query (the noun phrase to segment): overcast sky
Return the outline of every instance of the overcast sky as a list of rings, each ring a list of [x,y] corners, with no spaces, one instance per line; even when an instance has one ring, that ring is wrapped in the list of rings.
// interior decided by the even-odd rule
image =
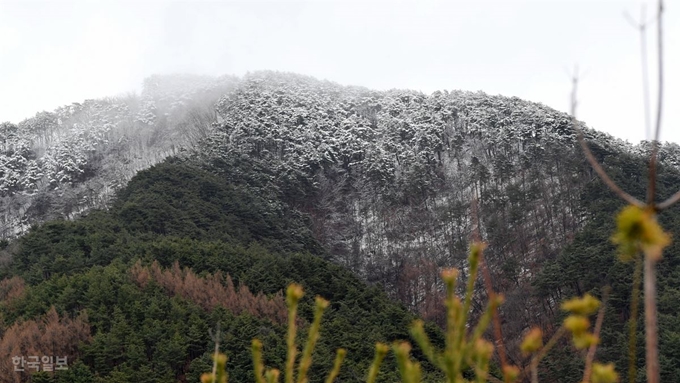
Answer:
[[[571,86],[568,72],[578,63],[583,73],[579,90],[578,117],[592,127],[633,142],[645,139],[642,99],[641,66],[638,31],[622,16],[625,11],[638,18],[643,1],[537,1],[498,0],[401,2],[397,1],[247,1],[183,2],[153,1],[119,2],[13,1],[0,0],[0,120],[17,122],[38,112],[87,99],[140,91],[143,78],[153,74],[181,73],[241,75],[249,71],[265,69],[297,72],[350,85],[361,85],[376,89],[405,88],[425,91],[462,89],[517,97],[541,103],[568,112]],[[666,91],[662,139],[680,143],[680,3],[667,0],[665,17]],[[656,25],[649,30],[650,74],[656,76]],[[647,15],[652,17],[656,5],[647,2]]]

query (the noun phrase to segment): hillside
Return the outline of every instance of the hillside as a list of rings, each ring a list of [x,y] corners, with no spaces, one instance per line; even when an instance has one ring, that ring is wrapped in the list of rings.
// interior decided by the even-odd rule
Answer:
[[[291,280],[318,285],[310,290],[334,301],[346,299],[346,283],[386,300],[375,314],[347,315],[349,319],[366,316],[362,326],[376,329],[374,338],[357,329],[355,340],[370,349],[373,339],[405,337],[409,314],[402,310],[382,333],[376,316],[402,309],[385,299],[389,298],[433,323],[443,323],[439,269],[448,265],[465,271],[467,245],[473,228],[471,202],[478,200],[481,234],[489,244],[486,257],[495,289],[507,296],[501,312],[509,356],[515,364],[523,364],[517,341],[534,324],[550,333],[561,318],[559,302],[572,295],[598,291],[607,283],[615,285],[607,333],[597,358],[623,363],[624,326],[628,318],[631,265],[619,263],[608,240],[613,230],[613,214],[621,205],[593,174],[576,143],[570,117],[547,107],[515,98],[459,91],[424,94],[408,90],[374,91],[287,73],[257,72],[240,78],[154,77],[146,81],[142,97],[93,101],[47,113],[15,125],[5,123],[0,179],[3,237],[10,238],[45,220],[87,214],[83,220],[52,222],[35,229],[1,253],[6,277],[20,276],[24,282],[8,282],[7,292],[27,282],[30,291],[54,280],[77,291],[75,278],[100,278],[99,273],[114,273],[132,288],[136,283],[127,274],[141,258],[142,274],[190,267],[196,274],[223,271],[255,293],[276,294]],[[626,189],[644,193],[646,143],[634,146],[583,126],[594,154]],[[678,249],[673,247],[660,267],[660,300],[666,334],[661,338],[663,377],[675,376],[680,360],[674,346],[678,327],[671,308],[680,301],[677,271]],[[566,348],[546,361],[543,381],[575,381],[579,369],[575,354]],[[662,196],[680,186],[680,146],[666,143],[661,149]],[[46,292],[41,308],[6,308],[5,325],[9,326],[20,314],[32,319],[47,312],[59,295]],[[82,357],[90,370],[108,374],[126,364],[122,362],[98,371],[93,353]],[[342,275],[335,289],[322,289],[324,278],[315,275]],[[677,208],[663,222],[672,233],[679,221]],[[487,297],[482,289],[475,296],[472,309],[479,313]],[[173,154],[177,157],[139,175],[122,188],[140,169],[156,164]],[[289,257],[300,252],[312,254],[292,262]],[[349,380],[360,379],[364,371],[357,368]],[[87,213],[92,208],[110,207],[110,211]],[[59,313],[76,310],[60,304]],[[262,275],[276,270],[273,281]],[[267,254],[260,265],[256,254]],[[181,377],[187,370],[169,372]],[[147,350],[147,360],[158,359]],[[273,268],[267,262],[285,262]]]
[[[362,282],[343,269],[320,258],[323,253],[299,218],[240,188],[192,166],[169,161],[136,174],[109,211],[94,211],[75,221],[53,221],[35,229],[10,246],[14,258],[9,269],[4,269],[0,307],[2,332],[0,382],[19,382],[20,374],[12,372],[11,355],[32,355],[49,347],[59,355],[69,355],[71,369],[58,375],[58,382],[89,381],[97,376],[97,382],[197,382],[201,373],[211,369],[209,357],[214,345],[207,331],[220,323],[222,329],[221,346],[230,356],[230,375],[236,381],[247,381],[252,376],[249,347],[252,337],[262,338],[271,364],[280,365],[284,358],[286,310],[281,292],[292,280],[303,285],[307,294],[302,307],[303,326],[311,321],[313,297],[318,294],[333,301],[324,321],[324,329],[313,371],[327,371],[336,347],[348,348],[347,362],[340,377],[348,381],[359,381],[367,369],[375,342],[406,338],[412,315],[399,305],[388,300],[383,292]]]
[[[490,244],[486,256],[495,289],[505,294],[507,303],[501,309],[511,359],[519,364],[523,359],[517,348],[520,337],[534,324],[550,333],[560,316],[560,300],[611,283],[626,274],[617,263],[613,246],[605,246],[614,227],[603,222],[622,206],[602,185],[585,160],[576,140],[569,116],[542,105],[506,97],[466,92],[436,92],[429,96],[410,91],[379,92],[343,86],[298,75],[263,72],[252,75],[216,105],[222,124],[193,157],[211,166],[217,173],[268,194],[273,190],[287,203],[310,216],[315,237],[329,250],[333,261],[345,266],[364,279],[383,286],[388,294],[425,318],[443,324],[439,270],[446,265],[466,270],[466,251],[472,229],[470,203],[477,198],[483,238]],[[587,128],[585,134],[596,157],[622,184],[644,196],[646,143],[634,146]],[[672,144],[662,147],[661,158],[666,179],[660,195],[668,195],[678,188],[679,146]],[[472,307],[480,311],[487,297],[481,289]],[[564,371],[551,375],[549,381],[572,381]],[[621,322],[627,320],[627,306],[621,303],[616,314]],[[591,236],[586,244],[572,243],[585,237],[595,229],[599,243]],[[598,262],[592,262],[591,253],[599,253]],[[624,298],[630,288],[620,291]]]
[[[17,124],[0,123],[0,237],[9,238],[25,233],[31,225],[60,217],[71,219],[88,209],[107,207],[115,192],[125,185],[136,172],[159,162],[204,137],[214,119],[213,105],[219,97],[230,89],[236,79],[231,77],[212,78],[199,76],[153,76],[145,80],[143,94],[73,103],[50,112],[42,112]]]

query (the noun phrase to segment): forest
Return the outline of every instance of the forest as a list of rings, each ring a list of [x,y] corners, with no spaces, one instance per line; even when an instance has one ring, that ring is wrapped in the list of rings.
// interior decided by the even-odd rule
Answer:
[[[599,297],[611,285],[597,359],[615,363],[617,371],[626,371],[633,263],[619,262],[615,245],[610,240],[615,230],[614,216],[625,205],[597,177],[582,154],[569,116],[540,104],[478,92],[438,91],[430,95],[408,90],[379,91],[342,85],[292,73],[256,72],[242,77],[154,76],[146,80],[141,96],[92,100],[41,113],[23,122],[0,124],[0,288],[0,382],[198,382],[201,374],[212,369],[210,357],[217,340],[229,358],[230,381],[252,381],[251,339],[263,340],[267,366],[282,366],[285,359],[285,287],[295,281],[307,291],[300,307],[301,340],[312,322],[315,295],[330,300],[310,376],[316,382],[331,368],[336,348],[348,349],[338,381],[364,381],[377,343],[409,339],[408,327],[415,318],[423,319],[432,342],[443,345],[445,320],[443,268],[459,268],[462,290],[469,278],[468,247],[475,227],[488,246],[484,254],[494,289],[506,297],[499,311],[506,354],[513,365],[528,364],[519,346],[529,329],[539,327],[548,339],[566,316],[559,306],[564,299],[589,293]],[[659,338],[661,381],[673,381],[680,372],[680,321],[674,309],[680,301],[680,248],[673,242],[658,265]],[[618,184],[636,196],[645,194],[649,142],[632,145],[579,124],[596,158]],[[582,374],[582,357],[566,340],[548,354],[538,370],[542,382],[577,382]],[[664,143],[659,150],[659,196],[668,197],[680,183],[680,146]],[[14,373],[11,356],[36,354],[69,355],[68,371]],[[479,319],[488,301],[487,290],[478,283],[471,300],[471,324]],[[680,231],[680,212],[676,206],[658,218],[669,233]],[[643,325],[639,323],[636,382],[645,382]],[[389,354],[377,379],[382,382],[398,380],[395,357]],[[423,363],[424,382],[442,378],[417,348],[412,355]],[[491,373],[498,373],[498,360],[492,360]],[[211,337],[219,323],[221,339]]]

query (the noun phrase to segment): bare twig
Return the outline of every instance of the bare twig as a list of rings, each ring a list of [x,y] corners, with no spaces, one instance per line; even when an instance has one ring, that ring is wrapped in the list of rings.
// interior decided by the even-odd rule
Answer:
[[[507,366],[507,356],[503,340],[501,324],[497,308],[492,311],[493,321],[494,337],[497,345],[496,349],[498,352],[502,367]],[[493,289],[490,272],[482,253],[479,260],[484,279],[485,287],[489,300],[496,300],[497,294]],[[473,239],[476,241],[481,241],[480,224],[477,199],[473,198],[471,207],[472,217],[475,226],[473,230]]]
[[[657,140],[659,134],[661,122],[662,108],[663,86],[663,32],[662,17],[664,8],[663,4],[663,0],[659,0],[657,25],[658,37],[658,79],[659,83],[658,102],[656,128],[656,132]],[[680,201],[680,191],[678,191],[668,199],[657,205],[657,210],[662,210],[668,208],[679,201]],[[658,151],[658,144],[654,146],[652,154],[654,160],[655,159]]]
[[[657,293],[656,286],[656,273],[655,266],[656,262],[654,258],[649,256],[645,256],[644,265],[644,304],[645,310],[646,368],[648,383],[659,383],[658,338],[657,313],[656,310],[656,297]]]
[[[486,375],[486,380],[493,383],[504,383],[504,381],[492,375],[487,371],[479,370],[478,367],[475,367],[475,372],[479,377],[481,373]],[[470,367],[476,365],[470,357],[470,355],[466,355],[466,361]]]
[[[660,134],[663,100],[663,25],[662,21],[663,7],[663,0],[659,0],[658,7],[657,29],[658,33],[658,47],[658,91],[657,108],[655,130],[654,138],[652,144],[652,152],[650,157],[649,172],[648,203],[651,207],[654,207],[654,200],[656,185],[657,163],[657,159],[659,147],[659,138]]]
[[[556,344],[559,339],[566,333],[566,328],[562,325],[553,335],[546,345],[532,358],[530,365],[526,367],[523,371],[522,376],[525,376],[530,370],[531,374],[531,383],[538,383],[538,366],[540,362],[547,354]]]
[[[611,289],[610,286],[606,286],[603,292],[602,302],[596,321],[594,332],[593,335],[599,339],[605,312],[607,298]],[[585,363],[585,367],[582,382],[589,382],[591,374],[593,361],[594,361],[595,354],[597,347],[597,341],[590,346],[587,354]]]
[[[661,124],[662,118],[664,74],[663,69],[663,8],[664,10],[663,0],[659,0],[658,7],[657,25],[658,61],[658,89],[656,119],[654,138],[654,145],[651,158],[650,163],[656,165],[656,157],[658,153],[658,144],[660,136]],[[650,179],[652,178],[650,174]]]
[[[655,127],[652,142],[652,151],[650,157],[647,196],[645,204],[626,193],[612,181],[597,162],[585,143],[582,132],[578,126],[575,116],[576,103],[577,73],[573,78],[572,107],[572,116],[574,129],[578,131],[578,138],[588,160],[605,184],[625,201],[641,208],[650,209],[656,213],[661,210],[669,207],[680,200],[680,190],[660,204],[656,205],[655,201],[659,144],[663,106],[663,27],[662,18],[664,9],[663,0],[658,0],[657,24],[658,40],[658,94]],[[646,254],[644,258],[644,290],[646,373],[648,383],[659,383],[659,376],[658,333],[656,299],[657,292],[656,285],[656,267],[657,258]],[[642,46],[643,52],[643,71],[645,91],[646,124],[649,120],[646,70],[646,48],[644,40],[644,32],[647,23],[639,25],[643,40]]]
[[[646,370],[648,383],[659,383],[660,377],[659,371],[658,338],[657,309],[656,304],[657,293],[656,284],[656,272],[655,267],[658,258],[646,255],[644,261],[644,288],[646,364]],[[664,8],[663,0],[659,0],[658,5],[657,27],[658,37],[658,92],[655,134],[650,162],[650,167],[648,197],[648,203],[649,207],[654,208],[654,199],[656,183],[656,171],[658,148],[658,141],[660,132],[663,100],[663,13]]]
[[[680,191],[676,192],[676,193],[666,200],[656,205],[657,212],[658,211],[663,210],[668,208],[670,207],[679,201],[680,201]]]
[[[505,347],[503,340],[501,324],[497,308],[492,312],[493,320],[494,336],[497,346],[496,348],[498,352],[501,363],[503,367],[508,365]],[[490,273],[485,261],[482,257],[480,261],[483,272],[485,282],[485,286],[490,300],[495,300],[498,295],[492,288]]]
[[[576,113],[577,99],[576,99],[578,80],[578,74],[576,73],[572,78],[572,89],[571,112],[573,128],[577,131],[578,140],[588,161],[604,183],[620,197],[628,203],[642,208],[646,205],[639,200],[622,190],[607,174],[595,158],[584,139],[583,132],[580,128],[576,119]]]
[[[661,2],[659,6],[658,23],[658,27],[659,39],[658,44],[659,54],[658,59],[659,63],[659,99],[657,113],[656,127],[652,144],[652,155],[650,159],[650,185],[647,198],[648,202],[652,201],[655,193],[656,169],[656,159],[658,155],[658,143],[660,132],[662,104],[661,104],[663,93],[663,50],[661,14],[663,10],[663,5]],[[656,19],[645,20],[645,8],[643,4],[640,22],[636,22],[628,13],[624,13],[624,15],[631,25],[640,31],[643,80],[643,90],[645,117],[646,137],[651,139],[651,126],[650,115],[651,113],[649,91],[649,85],[647,65],[646,30]],[[665,201],[656,205],[655,207],[657,211],[666,209],[680,201],[680,190]]]
[[[645,4],[642,4],[640,22],[635,21],[626,11],[624,15],[634,28],[638,29],[640,33],[641,62],[643,86],[643,96],[645,117],[644,121],[645,125],[645,136],[648,141],[652,137],[650,116],[651,112],[649,92],[649,79],[647,65],[648,59],[646,43],[646,29],[654,22],[654,18],[646,20],[646,12]]]
[[[629,328],[629,383],[635,383],[637,373],[636,362],[637,330],[637,326],[640,292],[640,286],[643,263],[639,253],[635,260],[635,267],[633,277],[633,284],[631,300],[631,314]]]

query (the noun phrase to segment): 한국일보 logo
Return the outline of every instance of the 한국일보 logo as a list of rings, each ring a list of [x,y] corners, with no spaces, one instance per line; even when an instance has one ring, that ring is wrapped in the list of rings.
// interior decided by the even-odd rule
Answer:
[[[63,370],[67,370],[68,368],[67,356],[60,357],[58,356],[30,356],[26,357],[22,356],[13,356],[12,361],[15,372],[34,371],[45,371],[47,372]]]

